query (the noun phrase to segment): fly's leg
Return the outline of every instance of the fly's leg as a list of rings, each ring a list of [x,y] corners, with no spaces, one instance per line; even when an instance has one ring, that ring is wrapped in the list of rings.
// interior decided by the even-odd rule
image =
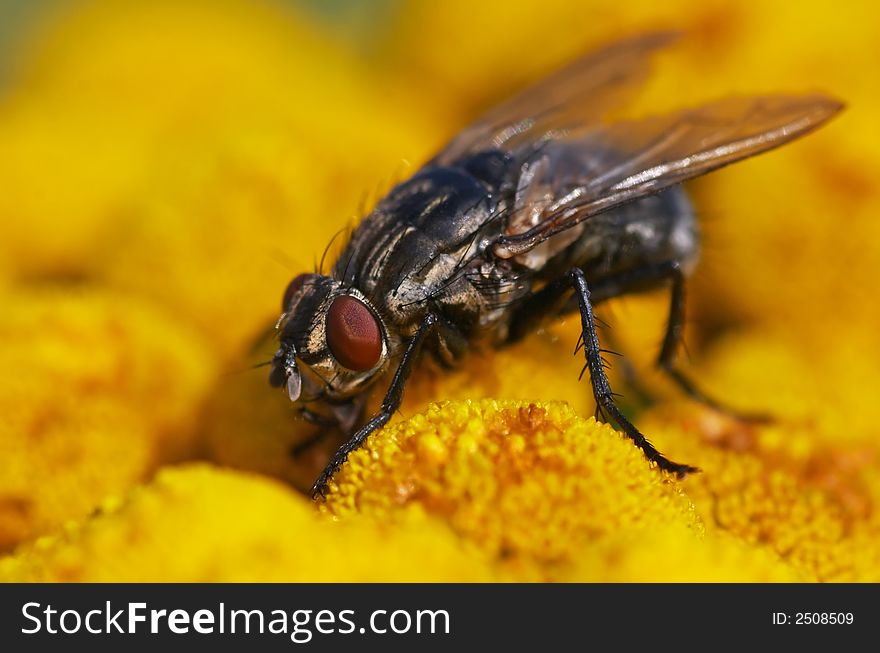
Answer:
[[[570,281],[564,276],[550,282],[540,290],[525,299],[521,305],[515,309],[504,345],[512,344],[533,333],[536,328],[551,315],[568,312],[566,304],[567,300],[570,296]]]
[[[649,461],[656,463],[659,468],[674,473],[681,479],[689,473],[698,472],[698,468],[671,461],[658,451],[645,437],[620,411],[614,403],[613,394],[605,372],[595,325],[595,320],[590,299],[590,292],[583,271],[577,267],[568,274],[574,289],[581,317],[585,356],[595,399],[601,411],[611,418],[644,454]]]
[[[327,485],[333,474],[347,459],[348,455],[360,447],[368,436],[386,424],[401,404],[404,386],[413,366],[423,340],[434,328],[437,323],[437,317],[429,312],[416,333],[408,344],[395,373],[379,411],[369,420],[345,443],[337,450],[314,484],[312,490],[313,499],[326,496]]]
[[[333,419],[304,408],[300,413],[304,420],[319,427],[317,431],[308,437],[292,446],[290,450],[290,455],[295,458],[298,458],[330,436],[333,429],[338,429],[338,423]]]
[[[301,417],[306,421],[319,427],[317,431],[308,437],[292,446],[290,450],[292,457],[296,458],[301,456],[309,450],[331,436],[337,440],[351,432],[355,424],[359,423],[364,413],[364,401],[357,398],[344,403],[331,405],[331,415],[316,412],[304,407],[299,411]]]
[[[311,435],[307,438],[291,446],[290,451],[290,456],[294,458],[298,458],[302,456],[311,449],[325,440],[328,436],[328,431],[322,428],[321,430]]]
[[[608,277],[592,285],[591,294],[594,304],[620,295],[652,289],[662,282],[667,281],[671,282],[671,290],[669,316],[660,353],[657,359],[657,365],[682,391],[694,400],[707,406],[716,411],[742,421],[756,423],[770,420],[766,415],[743,413],[728,407],[701,391],[697,385],[686,375],[678,369],[676,362],[677,349],[682,337],[685,319],[685,276],[678,261],[667,261],[647,265]],[[568,303],[563,310],[574,309]]]
[[[668,322],[657,364],[688,396],[718,412],[729,415],[741,421],[757,423],[770,421],[768,415],[742,413],[726,406],[702,392],[689,377],[679,370],[676,364],[677,350],[682,337],[685,318],[684,311],[685,296],[684,291],[685,276],[680,266],[676,261],[658,266],[672,282]]]

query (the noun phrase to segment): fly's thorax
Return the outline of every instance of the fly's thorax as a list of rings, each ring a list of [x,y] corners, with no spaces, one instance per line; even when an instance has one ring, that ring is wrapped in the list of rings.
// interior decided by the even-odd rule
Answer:
[[[506,158],[501,152],[486,152],[448,166],[426,166],[409,179],[394,187],[356,229],[334,268],[334,276],[363,290],[387,311],[385,317],[404,328],[416,326],[426,304],[444,292],[450,282],[461,270],[462,263],[474,257],[502,225],[498,184]]]
[[[344,399],[362,393],[383,371],[387,364],[392,347],[385,324],[378,310],[359,289],[346,286],[336,279],[320,275],[302,275],[293,281],[285,296],[285,307],[278,324],[280,347],[273,360],[270,382],[278,387],[286,382],[291,400],[298,400],[301,393],[305,401],[316,397],[332,400]]]

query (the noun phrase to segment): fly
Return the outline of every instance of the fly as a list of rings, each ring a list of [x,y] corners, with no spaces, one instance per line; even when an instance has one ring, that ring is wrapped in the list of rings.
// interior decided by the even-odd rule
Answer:
[[[324,496],[331,476],[371,433],[385,425],[400,405],[405,384],[422,351],[429,351],[442,365],[455,365],[474,345],[502,347],[528,335],[542,321],[577,310],[581,319],[583,349],[598,413],[615,423],[655,466],[682,477],[699,469],[665,458],[618,409],[603,366],[592,307],[606,299],[662,286],[670,287],[670,316],[657,364],[690,396],[716,407],[676,366],[676,350],[682,334],[685,281],[697,258],[700,237],[694,213],[681,182],[796,139],[823,124],[843,107],[841,103],[822,94],[729,98],[662,116],[610,124],[604,117],[647,77],[650,54],[674,40],[673,34],[652,33],[617,42],[587,56],[495,108],[462,131],[414,175],[391,190],[354,231],[330,273],[297,275],[286,289],[277,327],[280,345],[271,362],[270,384],[286,388],[291,401],[303,403],[304,415],[350,434],[314,483],[313,497]],[[387,372],[392,376],[379,411],[363,423],[366,392]]]

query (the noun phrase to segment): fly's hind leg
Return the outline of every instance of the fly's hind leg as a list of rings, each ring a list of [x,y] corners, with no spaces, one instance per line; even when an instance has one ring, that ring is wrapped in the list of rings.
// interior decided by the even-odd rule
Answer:
[[[671,262],[657,267],[671,282],[670,306],[667,326],[657,364],[671,380],[677,384],[688,396],[718,412],[729,415],[741,421],[757,423],[769,421],[768,415],[745,413],[732,409],[704,393],[689,377],[679,370],[676,364],[678,346],[681,341],[685,321],[684,308],[685,300],[684,287],[685,277],[678,262]]]
[[[574,288],[581,317],[585,356],[595,399],[600,411],[620,427],[624,433],[644,454],[648,460],[657,464],[660,468],[673,473],[682,479],[686,474],[700,471],[696,467],[671,461],[656,449],[638,429],[623,415],[614,402],[614,396],[605,372],[595,325],[595,319],[590,299],[591,295],[583,271],[576,268],[569,273],[569,278]]]
[[[756,423],[769,421],[769,417],[762,414],[745,413],[731,408],[703,392],[690,378],[677,368],[677,351],[682,338],[685,319],[685,277],[680,265],[676,260],[650,264],[605,278],[591,285],[591,295],[595,303],[624,294],[652,289],[662,282],[671,282],[669,317],[660,352],[655,363],[680,389],[692,399],[716,411],[744,422]]]

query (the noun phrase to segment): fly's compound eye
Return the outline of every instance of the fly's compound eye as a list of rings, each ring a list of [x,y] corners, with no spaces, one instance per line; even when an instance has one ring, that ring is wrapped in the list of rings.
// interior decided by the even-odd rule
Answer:
[[[382,337],[377,319],[371,310],[361,301],[351,296],[341,295],[333,301],[328,311],[326,321],[326,333],[327,343],[335,359],[345,368],[359,372],[367,371],[378,363],[382,350]]]
[[[283,296],[281,309],[283,313],[288,309],[290,302],[295,294],[303,285],[306,280],[313,275],[307,274],[300,274],[293,279],[288,285]]]

